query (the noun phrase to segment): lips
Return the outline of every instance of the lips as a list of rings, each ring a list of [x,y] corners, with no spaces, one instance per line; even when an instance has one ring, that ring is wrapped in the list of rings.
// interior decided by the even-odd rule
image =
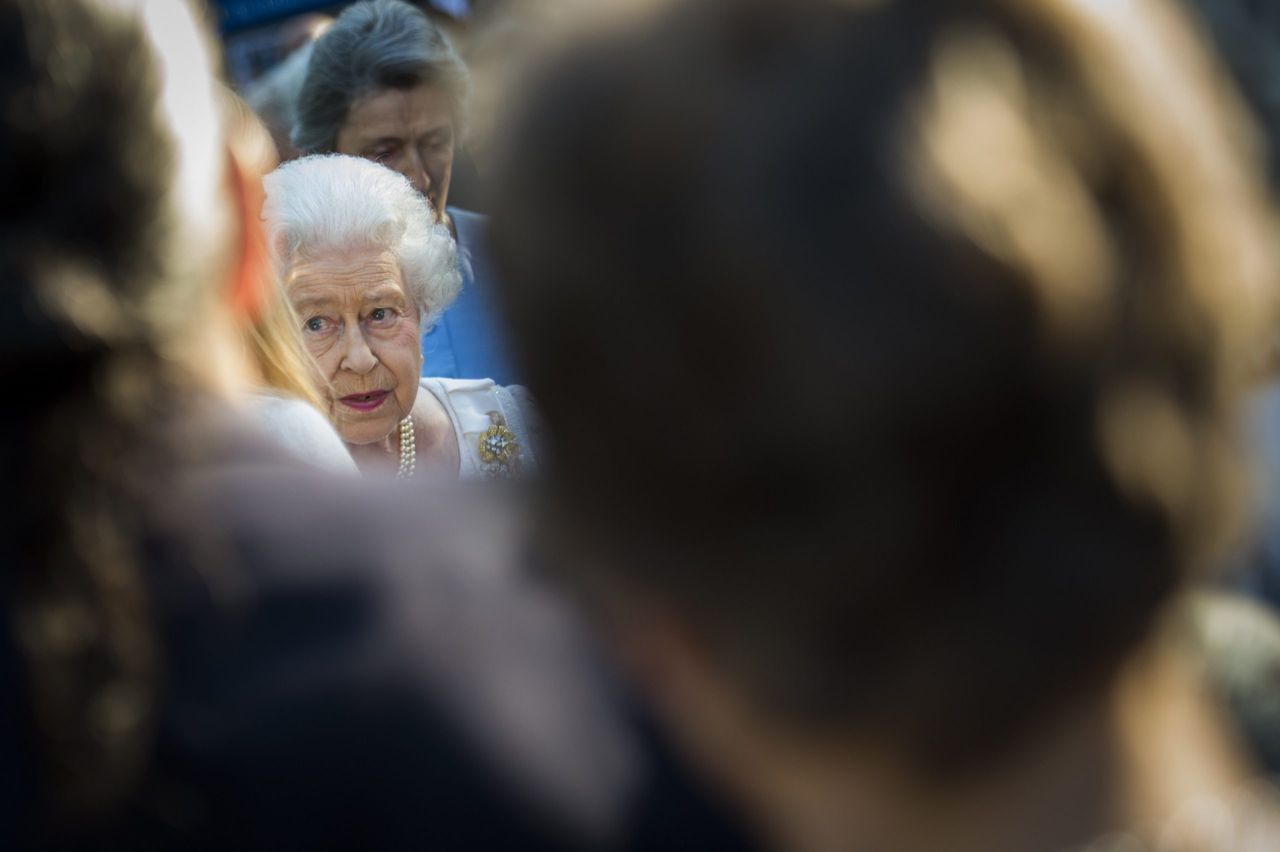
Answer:
[[[390,395],[390,391],[382,390],[348,395],[337,399],[341,404],[356,411],[367,412],[373,411],[382,406]]]

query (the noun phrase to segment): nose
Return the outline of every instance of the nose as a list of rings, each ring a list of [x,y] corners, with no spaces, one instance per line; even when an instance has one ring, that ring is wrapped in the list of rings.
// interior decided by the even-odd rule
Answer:
[[[352,324],[347,327],[342,340],[343,352],[339,368],[360,375],[365,375],[377,365],[379,360],[368,344],[363,331],[359,324]]]
[[[431,188],[431,181],[423,159],[416,149],[411,149],[408,157],[404,163],[405,167],[402,173],[419,193],[425,196]]]

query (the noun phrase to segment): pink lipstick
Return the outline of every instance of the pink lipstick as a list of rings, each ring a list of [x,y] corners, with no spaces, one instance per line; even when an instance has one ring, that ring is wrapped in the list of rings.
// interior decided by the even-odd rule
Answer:
[[[344,405],[357,411],[366,412],[374,411],[382,405],[390,395],[389,391],[383,390],[357,394],[352,394],[342,397],[338,401]]]

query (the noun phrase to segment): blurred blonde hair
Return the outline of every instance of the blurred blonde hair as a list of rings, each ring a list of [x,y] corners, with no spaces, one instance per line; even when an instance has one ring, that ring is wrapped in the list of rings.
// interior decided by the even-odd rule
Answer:
[[[318,389],[324,383],[313,361],[304,348],[299,335],[299,322],[296,314],[287,300],[277,275],[271,272],[261,312],[256,321],[245,330],[246,343],[267,387],[310,403],[327,415],[328,410]]]
[[[262,282],[263,293],[259,314],[244,330],[244,338],[249,354],[266,387],[309,403],[328,415],[328,410],[319,389],[324,383],[314,362],[303,346],[299,321],[289,302],[273,265],[267,265],[261,273],[268,278]],[[273,140],[265,126],[242,99],[228,89],[223,89],[223,108],[227,123],[228,145],[244,168],[250,170],[255,180],[273,170],[279,161]]]

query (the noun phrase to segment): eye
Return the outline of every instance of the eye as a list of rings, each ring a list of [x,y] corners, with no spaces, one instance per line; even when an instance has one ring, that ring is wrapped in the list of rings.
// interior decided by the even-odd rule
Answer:
[[[397,313],[390,308],[380,307],[372,310],[369,315],[369,320],[374,323],[379,324],[385,324],[390,322],[396,318]]]
[[[317,316],[306,320],[303,325],[305,332],[312,334],[320,334],[326,331],[330,328],[330,323],[326,318]]]

